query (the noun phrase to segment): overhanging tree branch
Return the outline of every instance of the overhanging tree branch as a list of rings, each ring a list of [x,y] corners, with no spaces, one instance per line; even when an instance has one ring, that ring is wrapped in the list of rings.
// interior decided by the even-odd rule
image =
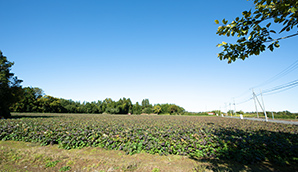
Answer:
[[[275,39],[271,38],[270,35],[272,33],[277,33],[274,29],[270,29],[271,23],[275,23],[283,26],[279,33],[281,33],[285,31],[289,31],[295,28],[296,29],[298,25],[298,1],[284,0],[286,1],[266,0],[254,0],[255,6],[255,11],[242,11],[242,17],[236,17],[235,20],[228,24],[228,21],[224,19],[222,21],[223,25],[218,27],[216,34],[226,36],[235,36],[239,37],[235,44],[223,42],[217,45],[219,47],[224,47],[223,51],[218,54],[218,58],[221,60],[228,60],[228,64],[239,59],[245,60],[247,58],[252,55],[258,55],[267,49],[271,51],[279,47],[279,40],[293,37],[298,35],[298,33]],[[274,42],[267,46],[264,44],[269,42]],[[215,20],[215,24],[219,24],[219,20]],[[268,21],[267,23],[268,19],[272,19],[272,22]]]

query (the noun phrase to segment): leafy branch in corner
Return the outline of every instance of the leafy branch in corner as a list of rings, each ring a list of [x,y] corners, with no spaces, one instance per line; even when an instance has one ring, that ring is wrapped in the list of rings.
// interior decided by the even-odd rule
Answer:
[[[293,37],[298,35],[298,32],[284,37],[272,38],[273,34],[279,34],[283,32],[288,32],[298,28],[298,0],[254,0],[255,8],[254,12],[250,11],[246,11],[242,12],[242,18],[236,17],[235,20],[228,24],[227,20],[223,19],[221,26],[218,27],[216,34],[220,35],[231,36],[237,36],[238,38],[237,42],[234,44],[223,42],[217,45],[217,47],[224,47],[223,51],[218,54],[218,58],[221,60],[228,60],[228,63],[234,62],[238,59],[244,60],[252,55],[258,55],[262,52],[266,50],[266,48],[272,51],[276,48],[280,48],[279,41],[282,39]],[[271,28],[272,23],[278,24],[282,26],[281,30],[277,33],[277,31]],[[214,20],[216,24],[220,24],[218,20]],[[268,46],[267,43],[271,43]]]

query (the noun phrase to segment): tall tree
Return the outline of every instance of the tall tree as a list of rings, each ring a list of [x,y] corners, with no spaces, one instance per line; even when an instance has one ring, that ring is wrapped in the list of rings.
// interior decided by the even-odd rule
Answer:
[[[231,36],[235,36],[239,37],[236,44],[234,44],[223,42],[217,45],[219,47],[224,47],[223,51],[218,54],[219,60],[228,60],[228,63],[234,62],[235,60],[240,59],[244,60],[252,55],[258,55],[262,52],[266,50],[266,48],[272,51],[280,46],[278,42],[282,39],[293,37],[298,35],[297,31],[298,25],[298,0],[254,0],[255,8],[253,12],[251,10],[242,12],[242,18],[236,17],[235,20],[228,24],[227,20],[223,19],[221,26],[219,26],[216,34],[220,35]],[[281,33],[286,32],[293,31],[293,33],[289,33],[287,37],[274,37]],[[281,25],[281,29],[279,31],[272,29],[272,23],[279,25]],[[219,24],[219,20],[215,20],[215,24]]]
[[[22,91],[20,84],[21,84],[22,80],[20,80],[14,75],[15,74],[10,72],[11,68],[14,64],[13,62],[9,62],[5,56],[3,55],[1,51],[0,52],[0,116],[7,118],[11,116],[10,113],[9,108],[13,103],[17,102],[20,96],[20,92]]]
[[[169,110],[171,114],[177,113],[179,108],[177,107],[179,106],[172,104],[174,105],[170,105]]]
[[[143,99],[141,103],[142,104],[142,108],[152,107],[153,106],[149,103],[149,99]]]
[[[22,89],[21,99],[17,102],[13,104],[10,108],[12,111],[19,112],[38,112],[39,110],[39,105],[37,100],[43,96],[44,94],[42,89],[35,87],[34,88],[30,87],[26,87]]]
[[[136,104],[133,105],[133,110],[132,108],[133,114],[141,114],[142,112],[142,107],[137,101]]]
[[[48,95],[46,95],[42,97],[37,100],[37,101],[39,105],[38,108],[39,106],[39,111],[44,113],[48,112],[53,113],[58,113],[65,112],[66,110],[61,104],[61,99],[56,98]]]

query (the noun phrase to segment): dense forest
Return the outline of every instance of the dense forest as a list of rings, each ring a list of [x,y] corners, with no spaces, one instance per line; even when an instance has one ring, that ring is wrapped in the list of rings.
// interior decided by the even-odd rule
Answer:
[[[141,113],[150,114],[181,114],[185,113],[185,109],[181,107],[174,104],[159,104],[151,105],[148,99],[143,99],[141,103],[137,102],[133,104],[130,98],[122,98],[117,101],[112,100],[111,98],[107,98],[103,101],[83,102],[82,103],[77,101],[63,99],[61,98],[57,98],[44,94],[42,89],[35,87],[23,87],[21,93],[21,97],[19,101],[10,106],[10,112],[31,112],[54,113],[93,113],[122,114],[143,114]]]

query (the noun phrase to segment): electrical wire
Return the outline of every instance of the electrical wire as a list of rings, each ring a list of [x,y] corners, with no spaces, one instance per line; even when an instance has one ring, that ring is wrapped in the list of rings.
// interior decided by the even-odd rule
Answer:
[[[293,81],[292,81],[288,83],[274,87],[270,89],[264,90],[264,92],[262,93],[266,94],[274,92],[279,90],[283,90],[278,92],[281,92],[287,90],[296,86],[298,86],[298,79]]]
[[[297,86],[298,86],[298,84],[294,85],[292,85],[292,86],[280,91],[272,93],[266,93],[266,95],[271,95],[279,93],[293,88]]]
[[[298,60],[297,60],[285,69],[268,80],[254,87],[254,88],[263,86],[273,82],[274,81],[284,76],[297,69],[298,67]]]
[[[253,97],[250,98],[245,100],[238,103],[235,104],[238,105],[239,105],[247,102],[253,99]]]
[[[248,90],[244,92],[238,96],[237,96],[233,98],[237,98],[235,99],[242,97],[251,91],[249,90]]]
[[[298,68],[298,60],[296,60],[296,61],[286,68],[271,78],[264,82],[252,88],[260,87],[268,84],[273,82],[295,70]],[[293,88],[297,86],[298,86],[298,80],[295,80],[288,83],[277,86],[263,91],[264,96],[269,95],[276,94]],[[248,98],[243,100],[238,103],[234,103],[234,105],[238,105],[243,104],[253,99],[253,97]],[[238,96],[234,97],[235,98],[243,97],[244,95],[248,93],[251,89],[249,90],[244,92]],[[254,96],[258,96],[262,94],[260,93],[256,95]],[[227,108],[229,106],[227,105],[223,107]]]
[[[277,86],[270,89],[264,90],[262,93],[263,95],[264,93],[264,96],[276,94],[293,88],[297,86],[298,86],[298,79],[293,81],[292,81],[288,83]],[[234,104],[239,105],[247,102],[253,99],[253,97],[251,97],[249,98],[244,100],[239,102],[240,103],[236,103]],[[260,93],[259,94],[255,94],[255,96],[258,96],[262,94]]]

